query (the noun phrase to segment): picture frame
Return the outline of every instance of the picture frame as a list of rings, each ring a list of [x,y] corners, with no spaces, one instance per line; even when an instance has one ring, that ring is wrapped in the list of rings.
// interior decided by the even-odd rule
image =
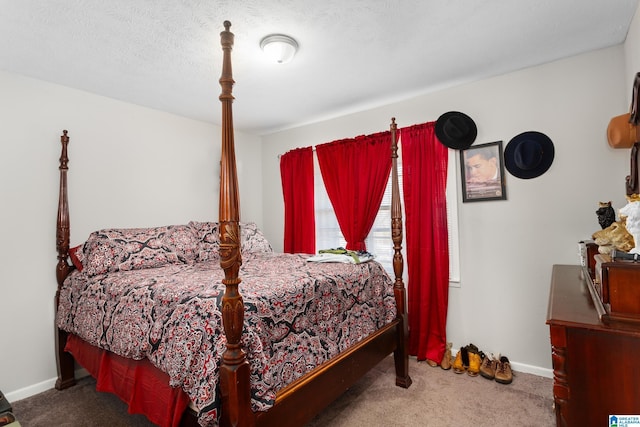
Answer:
[[[500,200],[506,200],[506,190],[502,141],[496,141],[472,146],[464,150],[460,150],[460,161],[463,202],[470,202]]]

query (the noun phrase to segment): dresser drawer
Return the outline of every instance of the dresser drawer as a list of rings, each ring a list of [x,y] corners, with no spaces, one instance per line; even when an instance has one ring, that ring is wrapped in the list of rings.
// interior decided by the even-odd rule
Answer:
[[[599,254],[594,257],[596,263],[594,286],[610,318],[618,320],[628,320],[640,322],[640,263],[631,261],[612,261],[608,255]]]

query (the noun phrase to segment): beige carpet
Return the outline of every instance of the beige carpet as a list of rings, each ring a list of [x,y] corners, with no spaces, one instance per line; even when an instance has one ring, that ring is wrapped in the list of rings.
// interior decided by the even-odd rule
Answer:
[[[393,360],[390,356],[380,364],[317,417],[309,423],[307,427],[438,426],[479,426],[504,427],[529,426],[542,427],[555,425],[552,395],[552,379],[517,372],[511,385],[502,385],[479,376],[474,378],[464,374],[457,374],[411,360],[410,373],[414,384],[408,389],[396,388],[393,370]],[[143,416],[127,414],[125,406],[117,397],[95,391],[95,382],[90,378],[84,378],[75,386],[62,392],[51,390],[23,400],[12,402],[14,411],[22,427],[114,427],[123,426],[148,427],[152,425]]]
[[[505,427],[527,426],[538,427],[555,426],[555,416],[553,408],[552,379],[516,372],[512,384],[503,385],[479,376],[475,377],[431,367],[414,359],[410,359],[410,374],[414,382],[410,388],[404,389],[394,386],[393,358],[387,358],[359,382],[310,423],[308,427],[330,426],[335,427],[410,426],[478,426]]]

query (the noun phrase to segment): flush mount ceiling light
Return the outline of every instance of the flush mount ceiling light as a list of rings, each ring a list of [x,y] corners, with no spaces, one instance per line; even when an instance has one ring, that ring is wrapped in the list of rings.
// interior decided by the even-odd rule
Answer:
[[[288,36],[280,34],[272,34],[274,35],[269,35],[262,39],[260,43],[261,48],[269,58],[272,61],[283,64],[291,61],[298,49],[298,43],[292,38]]]

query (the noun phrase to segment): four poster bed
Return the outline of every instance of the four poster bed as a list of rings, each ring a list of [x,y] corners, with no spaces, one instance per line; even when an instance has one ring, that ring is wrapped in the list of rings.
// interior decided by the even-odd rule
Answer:
[[[221,38],[223,52],[222,89],[222,149],[218,222],[201,222],[143,229],[109,229],[96,231],[80,246],[71,249],[67,192],[68,150],[69,137],[65,129],[61,138],[60,185],[56,242],[57,250],[56,337],[58,377],[56,388],[62,390],[75,384],[75,361],[97,379],[97,389],[115,393],[129,405],[129,411],[143,413],[157,425],[300,426],[306,423],[384,358],[394,353],[397,386],[408,388],[411,384],[408,368],[406,304],[401,249],[403,229],[397,177],[396,120],[391,123],[393,261],[395,280],[391,279],[376,261],[357,264],[329,264],[308,262],[304,254],[276,254],[254,224],[240,223],[232,109],[231,51],[234,39],[227,20]]]

